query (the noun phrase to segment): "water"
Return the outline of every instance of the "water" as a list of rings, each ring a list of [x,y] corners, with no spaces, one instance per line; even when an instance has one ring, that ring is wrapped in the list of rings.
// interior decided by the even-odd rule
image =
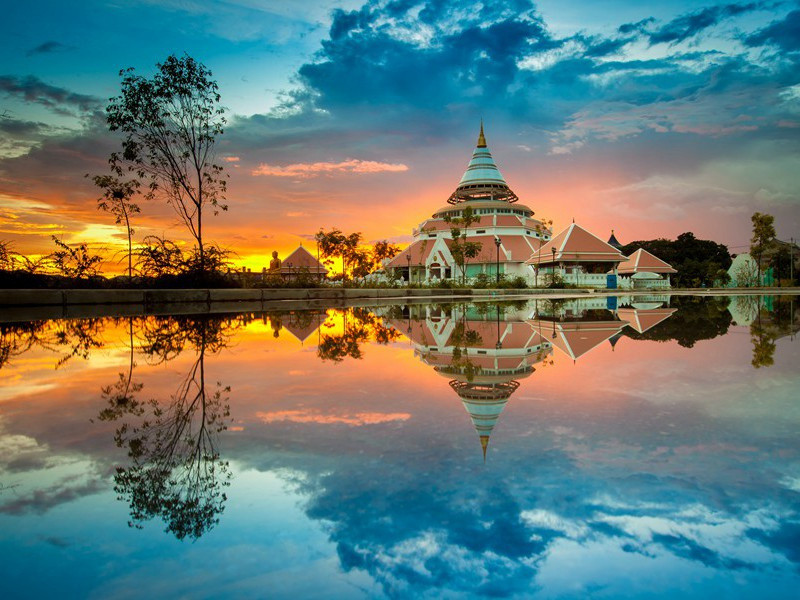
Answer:
[[[650,298],[437,306],[425,305],[215,317],[152,317],[0,324],[0,561],[4,597],[189,597],[193,598],[526,597],[548,598],[795,597],[800,579],[800,415],[797,329],[794,297],[700,298],[655,296]]]

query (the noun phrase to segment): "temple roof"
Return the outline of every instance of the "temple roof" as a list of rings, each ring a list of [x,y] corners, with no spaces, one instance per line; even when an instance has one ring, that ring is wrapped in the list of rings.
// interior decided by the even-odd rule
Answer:
[[[561,232],[537,250],[525,263],[532,265],[544,265],[561,262],[623,262],[627,258],[615,248],[573,222],[569,228]]]
[[[629,323],[625,321],[579,321],[563,322],[543,320],[531,321],[532,325],[543,338],[552,340],[553,345],[572,359],[576,360],[618,333]]]
[[[670,317],[678,309],[672,308],[664,308],[645,310],[641,310],[633,308],[620,308],[617,315],[639,333],[643,333]]]
[[[614,230],[612,229],[610,238],[609,239],[607,243],[612,246],[618,249],[622,249],[622,244],[618,241],[616,237],[615,238]]]
[[[281,266],[281,273],[294,273],[302,269],[306,269],[310,272],[315,273],[327,274],[328,270],[313,256],[301,245],[282,261]]]
[[[618,274],[634,274],[643,272],[658,273],[678,273],[672,266],[645,250],[641,248],[633,253],[629,258],[618,266]]]
[[[507,202],[515,202],[519,199],[514,192],[510,189],[503,176],[499,170],[487,146],[482,121],[477,144],[467,168],[459,183],[458,187],[448,199],[448,203],[455,204],[465,201],[487,199],[503,200]]]

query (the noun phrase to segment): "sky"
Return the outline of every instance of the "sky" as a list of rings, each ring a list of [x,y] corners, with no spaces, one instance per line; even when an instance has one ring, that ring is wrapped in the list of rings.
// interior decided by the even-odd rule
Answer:
[[[0,33],[0,237],[25,255],[51,252],[53,233],[70,243],[86,241],[111,253],[122,246],[125,231],[97,207],[97,192],[85,175],[106,173],[108,155],[120,145],[105,124],[104,106],[120,89],[119,69],[131,67],[148,76],[168,55],[187,53],[210,68],[219,85],[228,124],[217,145],[217,157],[229,175],[227,211],[206,221],[206,237],[236,252],[239,263],[260,270],[273,249],[284,255],[325,227],[362,232],[366,240],[410,241],[411,230],[442,205],[458,183],[473,150],[481,117],[492,153],[512,189],[539,218],[552,219],[557,232],[574,220],[603,238],[613,229],[621,243],[689,232],[727,244],[733,253],[746,251],[753,211],[774,214],[779,239],[800,238],[800,2],[711,2],[672,0],[657,2],[562,0],[491,2],[444,0],[307,1],[303,0],[152,1],[88,0],[78,3],[35,1],[6,5]],[[186,239],[173,211],[161,201],[144,201],[134,224],[136,240],[154,234]]]

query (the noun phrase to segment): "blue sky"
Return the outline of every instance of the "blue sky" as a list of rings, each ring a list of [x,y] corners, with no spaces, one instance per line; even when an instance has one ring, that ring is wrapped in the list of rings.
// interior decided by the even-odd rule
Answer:
[[[363,231],[368,239],[409,240],[410,229],[442,204],[461,175],[472,148],[479,118],[485,118],[490,146],[513,190],[542,217],[555,219],[556,230],[574,219],[601,235],[614,227],[623,242],[691,231],[744,250],[754,210],[776,214],[779,237],[800,237],[798,157],[800,130],[800,4],[795,1],[747,2],[668,1],[659,3],[516,0],[499,4],[457,0],[317,2],[171,0],[166,2],[34,2],[9,5],[0,28],[0,115],[0,236],[33,253],[40,248],[54,228],[72,239],[121,240],[121,232],[95,209],[95,193],[82,175],[100,171],[115,142],[105,130],[102,107],[119,90],[118,70],[131,66],[146,74],[170,53],[188,53],[212,68],[228,112],[229,126],[219,146],[230,172],[229,213],[212,222],[212,236],[257,261],[273,248],[293,247],[322,226]],[[173,218],[165,206],[151,204],[138,223],[142,235],[172,228]]]

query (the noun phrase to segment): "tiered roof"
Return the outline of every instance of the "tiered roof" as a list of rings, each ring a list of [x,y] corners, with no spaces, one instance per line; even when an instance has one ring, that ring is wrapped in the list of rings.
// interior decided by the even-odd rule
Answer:
[[[616,237],[615,238],[614,230],[612,229],[610,238],[609,239],[607,243],[612,246],[618,249],[622,249],[622,244],[618,241]]]
[[[457,188],[449,198],[447,203],[454,204],[471,200],[484,200],[488,199],[501,200],[508,202],[515,202],[519,199],[514,192],[510,189],[503,176],[499,170],[487,146],[482,121],[480,131],[475,150],[466,170]]]
[[[640,272],[661,273],[678,273],[672,266],[645,250],[641,248],[633,253],[629,258],[618,266],[618,274],[623,275],[635,274]]]
[[[562,262],[621,262],[626,260],[625,256],[620,253],[618,249],[612,246],[573,222],[568,228],[557,235],[537,250],[525,263],[531,265],[544,265]]]

